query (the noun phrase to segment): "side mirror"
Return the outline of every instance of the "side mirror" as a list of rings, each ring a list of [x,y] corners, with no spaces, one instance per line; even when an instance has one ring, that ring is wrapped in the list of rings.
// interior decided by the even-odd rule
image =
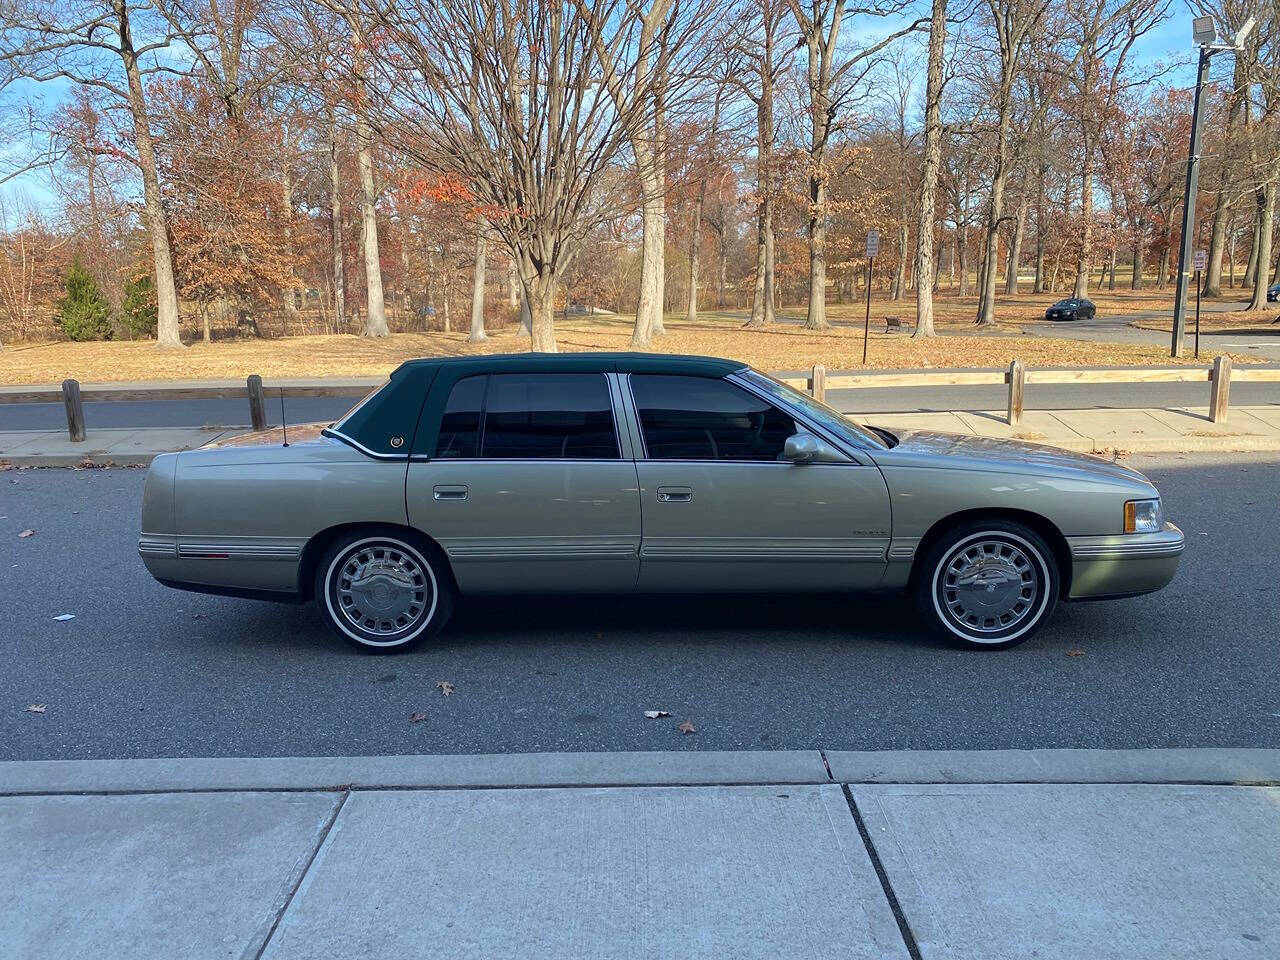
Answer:
[[[810,434],[804,433],[797,433],[787,438],[784,443],[782,459],[796,463],[808,463],[816,461],[820,457],[821,447],[818,438]]]

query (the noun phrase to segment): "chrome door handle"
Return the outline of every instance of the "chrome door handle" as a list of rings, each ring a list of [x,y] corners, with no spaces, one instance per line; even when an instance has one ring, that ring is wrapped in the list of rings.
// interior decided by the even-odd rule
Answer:
[[[692,500],[693,492],[691,487],[675,486],[659,486],[656,491],[657,499],[661,502],[688,502]]]
[[[468,498],[468,487],[465,485],[437,485],[433,487],[433,495],[434,499],[439,501],[448,500],[464,500]]]

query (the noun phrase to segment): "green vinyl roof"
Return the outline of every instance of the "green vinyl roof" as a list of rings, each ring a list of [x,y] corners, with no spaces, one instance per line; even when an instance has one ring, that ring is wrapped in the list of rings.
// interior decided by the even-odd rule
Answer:
[[[707,376],[723,376],[748,366],[744,362],[711,357],[630,352],[584,352],[580,353],[538,353],[502,354],[418,359],[407,361],[393,373],[393,377],[402,372],[431,367],[458,373],[557,371],[562,372],[678,373]]]

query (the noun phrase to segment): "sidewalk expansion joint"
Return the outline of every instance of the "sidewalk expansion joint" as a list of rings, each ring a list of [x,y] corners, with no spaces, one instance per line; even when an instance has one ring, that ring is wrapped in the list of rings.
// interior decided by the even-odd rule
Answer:
[[[922,954],[887,872],[881,860],[848,784],[842,784],[842,789],[849,809],[898,927],[906,949],[912,960],[922,960]]]
[[[819,754],[829,779],[830,780],[834,781],[834,777],[832,773],[831,767],[826,754],[825,750],[818,750]]]
[[[271,942],[279,925],[310,870],[319,852],[327,841],[333,827],[350,796],[350,791],[345,791],[330,813],[320,832],[319,836],[304,864],[275,915],[270,927],[258,948],[252,955],[252,960],[260,960]],[[249,955],[247,950],[242,960],[249,960]]]

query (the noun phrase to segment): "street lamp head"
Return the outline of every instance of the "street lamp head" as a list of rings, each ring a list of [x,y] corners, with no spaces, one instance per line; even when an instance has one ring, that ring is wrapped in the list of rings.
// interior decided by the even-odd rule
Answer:
[[[1193,40],[1196,45],[1208,47],[1216,44],[1218,36],[1214,18],[1210,16],[1195,17],[1192,24]]]
[[[1243,49],[1244,41],[1256,26],[1256,18],[1251,15],[1235,34],[1233,46],[1238,50]]]

